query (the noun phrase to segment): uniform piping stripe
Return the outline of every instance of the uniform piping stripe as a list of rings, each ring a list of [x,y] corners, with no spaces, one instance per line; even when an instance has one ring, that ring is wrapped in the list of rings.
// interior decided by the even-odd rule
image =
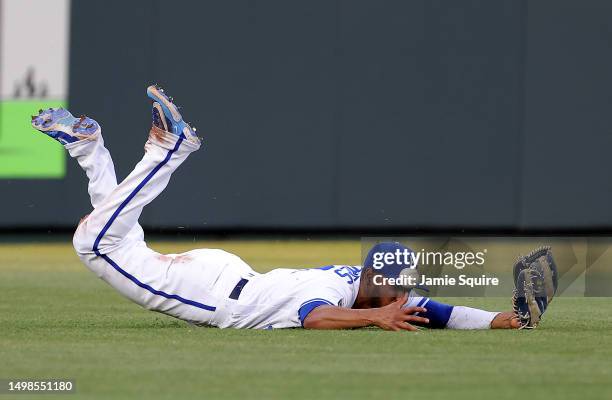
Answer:
[[[417,305],[417,307],[423,307],[428,303],[430,299],[427,297],[423,297],[419,302]],[[418,312],[416,312],[412,315],[418,316],[420,313]]]
[[[419,302],[417,306],[417,307],[421,307],[425,305],[429,300],[429,298],[425,297],[423,297]]]

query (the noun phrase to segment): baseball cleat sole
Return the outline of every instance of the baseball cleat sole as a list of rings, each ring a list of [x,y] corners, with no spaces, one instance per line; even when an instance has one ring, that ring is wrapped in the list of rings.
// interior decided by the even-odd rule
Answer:
[[[161,87],[156,85],[152,85],[147,88],[147,95],[154,101],[160,104],[167,118],[170,115],[174,123],[178,123],[182,121],[182,117],[173,101],[173,99],[166,95]]]
[[[94,120],[85,116],[75,118],[68,110],[61,108],[54,109],[50,108],[39,111],[38,115],[32,116],[31,122],[33,127],[63,144],[71,143],[85,139],[93,139],[101,130],[99,124]]]
[[[196,132],[196,129],[183,120],[182,116],[178,110],[178,107],[173,103],[173,98],[167,95],[162,88],[157,85],[152,85],[147,88],[147,96],[153,100],[153,111],[154,125],[155,125],[163,129],[162,125],[166,127],[166,131],[170,132],[180,137],[186,138],[193,141],[199,142]],[[159,117],[156,116],[157,113]]]

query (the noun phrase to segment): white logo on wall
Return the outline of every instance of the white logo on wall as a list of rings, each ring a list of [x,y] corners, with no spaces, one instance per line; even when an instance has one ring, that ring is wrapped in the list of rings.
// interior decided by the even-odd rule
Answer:
[[[20,99],[24,98],[31,99],[45,99],[48,95],[48,84],[43,80],[36,80],[35,75],[35,71],[33,67],[29,67],[26,72],[24,78],[16,82],[13,96],[16,99]]]

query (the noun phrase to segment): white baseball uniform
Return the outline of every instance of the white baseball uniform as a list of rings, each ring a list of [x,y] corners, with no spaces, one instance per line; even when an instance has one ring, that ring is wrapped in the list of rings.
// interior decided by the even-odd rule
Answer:
[[[156,198],[167,185],[173,172],[200,144],[167,133],[150,135],[145,147],[145,154],[132,173],[117,185],[113,162],[100,134],[93,140],[82,140],[65,146],[71,156],[77,160],[89,178],[88,190],[94,210],[78,227],[74,236],[74,246],[80,258],[88,268],[122,294],[145,308],[167,314],[198,325],[243,328],[284,328],[301,326],[303,318],[314,308],[322,304],[330,304],[351,308],[358,292],[361,267],[331,266],[314,269],[279,269],[263,274],[258,273],[237,256],[221,250],[211,249],[199,249],[180,254],[162,255],[147,247],[138,219],[144,207]]]
[[[75,233],[73,243],[79,257],[89,269],[126,297],[147,309],[167,314],[194,324],[222,327],[266,329],[300,327],[310,311],[321,305],[331,305],[349,308],[353,306],[359,289],[361,266],[332,265],[313,269],[277,269],[260,275],[237,256],[218,249],[199,249],[180,254],[160,254],[149,248],[144,241],[144,233],[137,221],[144,207],[156,198],[166,187],[174,170],[185,161],[190,153],[199,149],[201,144],[153,129],[145,146],[145,155],[124,181],[117,185],[113,162],[101,135],[65,145],[70,155],[77,160],[89,179],[88,189],[94,211],[82,221]],[[446,306],[411,293],[406,306],[426,306],[433,310],[430,320],[439,314],[439,326],[457,329],[487,329],[496,314],[468,308]]]

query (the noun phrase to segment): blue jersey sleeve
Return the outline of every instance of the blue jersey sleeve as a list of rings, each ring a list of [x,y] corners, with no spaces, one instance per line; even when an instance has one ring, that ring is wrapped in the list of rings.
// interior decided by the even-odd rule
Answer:
[[[319,298],[315,298],[307,301],[302,304],[299,309],[298,313],[299,317],[302,327],[304,326],[304,321],[309,314],[316,308],[323,305],[335,305],[327,300]]]

